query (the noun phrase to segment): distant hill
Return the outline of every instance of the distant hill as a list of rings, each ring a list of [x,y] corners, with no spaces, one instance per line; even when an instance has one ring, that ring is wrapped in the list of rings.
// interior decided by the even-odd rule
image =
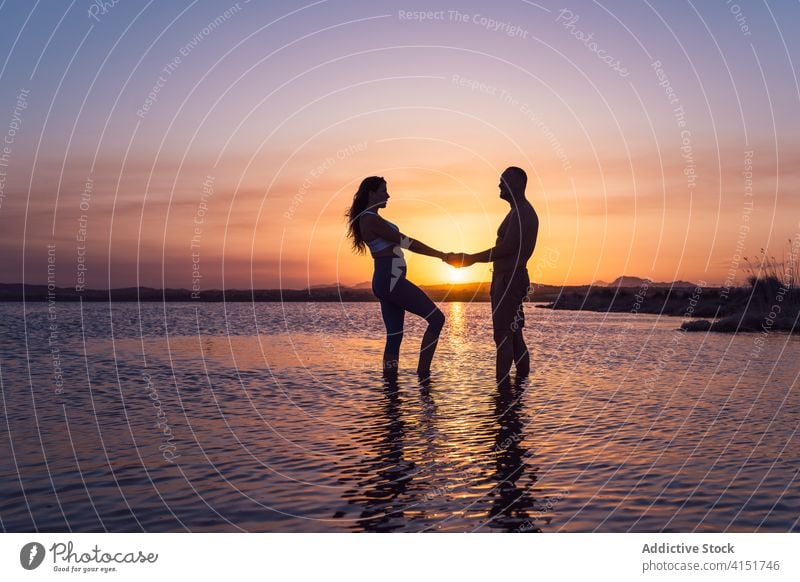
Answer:
[[[343,286],[334,283],[322,286],[316,285],[306,289],[218,289],[204,290],[194,295],[189,289],[161,289],[146,287],[133,287],[109,289],[86,289],[79,293],[72,287],[58,287],[54,289],[55,301],[60,302],[80,301],[89,302],[117,301],[142,302],[258,302],[349,302],[376,301],[371,289],[371,284],[361,283],[354,287]],[[434,301],[481,302],[489,301],[489,282],[467,284],[420,286]],[[0,284],[0,301],[23,301],[48,301],[48,289],[46,285]],[[566,291],[586,291],[588,286],[566,287],[535,284],[532,298],[533,302],[553,301]]]
[[[627,276],[623,275],[615,279],[615,280],[608,284],[608,287],[638,287],[642,286],[645,282],[652,283],[649,279],[646,279],[635,276]]]
[[[78,294],[73,287],[59,287],[55,289],[56,301],[125,301],[248,302],[296,302],[318,301],[327,302],[377,301],[372,293],[370,280],[351,286],[343,285],[335,282],[327,284],[317,284],[305,289],[212,289],[193,294],[191,290],[180,288],[170,288],[132,287],[108,289],[86,289]],[[535,283],[531,302],[553,302],[563,298],[565,294],[586,293],[590,288],[607,289],[619,289],[640,288],[647,280],[649,288],[682,290],[693,289],[697,286],[687,281],[663,282],[654,282],[635,276],[620,276],[609,284],[599,280],[592,285],[566,286],[552,286]],[[483,302],[489,300],[490,282],[420,286],[435,301]],[[16,283],[0,284],[0,301],[22,301],[24,294],[25,301],[48,301],[48,286]]]
[[[690,282],[677,280],[671,283],[655,283],[654,286],[662,286],[667,287],[671,286],[675,288],[684,288],[684,289],[688,288],[693,289],[699,286],[698,284]]]
[[[612,283],[607,283],[603,281],[597,281],[591,286],[600,287],[619,287],[624,288],[633,287],[637,288],[643,286],[646,281],[649,287],[668,288],[670,287],[683,289],[688,288],[692,289],[698,286],[694,283],[679,280],[671,282],[653,282],[652,280],[635,276],[626,276],[624,275],[617,278]]]

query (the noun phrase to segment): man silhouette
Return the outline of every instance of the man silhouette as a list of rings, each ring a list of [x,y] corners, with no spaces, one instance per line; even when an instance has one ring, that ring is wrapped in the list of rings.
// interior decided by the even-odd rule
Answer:
[[[477,262],[493,262],[492,280],[490,292],[494,341],[496,345],[496,378],[499,383],[507,379],[513,362],[516,366],[517,378],[528,376],[530,369],[530,358],[522,333],[524,322],[523,300],[527,296],[530,282],[526,264],[533,252],[537,240],[539,221],[536,212],[524,195],[528,176],[520,167],[508,167],[501,176],[499,185],[500,197],[512,206],[498,230],[495,246],[482,252],[472,254],[454,253],[447,256],[445,261],[454,266],[469,266]]]

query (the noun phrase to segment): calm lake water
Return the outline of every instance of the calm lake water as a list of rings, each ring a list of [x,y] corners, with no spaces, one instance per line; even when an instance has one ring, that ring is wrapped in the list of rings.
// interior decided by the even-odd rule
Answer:
[[[447,319],[429,386],[420,386],[413,372],[422,325],[408,315],[398,383],[389,385],[378,374],[384,332],[376,303],[323,304],[58,304],[51,320],[46,304],[0,304],[0,381],[2,386],[0,456],[0,525],[4,531],[617,531],[800,531],[800,395],[800,338],[774,333],[757,343],[758,335],[686,334],[677,330],[681,319],[642,315],[555,311],[527,307],[527,333],[534,372],[529,380],[504,391],[495,387],[489,304],[442,303]]]

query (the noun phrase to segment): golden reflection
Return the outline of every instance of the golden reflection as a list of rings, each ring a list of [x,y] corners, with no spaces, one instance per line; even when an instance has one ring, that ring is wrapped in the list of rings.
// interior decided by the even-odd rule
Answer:
[[[464,339],[465,325],[465,304],[461,302],[452,302],[448,304],[450,308],[447,324],[449,328],[449,332],[452,336],[457,337],[460,343],[463,343]]]

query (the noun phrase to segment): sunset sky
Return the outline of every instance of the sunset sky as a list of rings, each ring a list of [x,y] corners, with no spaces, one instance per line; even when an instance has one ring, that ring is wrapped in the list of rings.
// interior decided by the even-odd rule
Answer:
[[[800,93],[798,84],[800,3],[794,2],[529,2],[522,0],[447,3],[415,2],[121,2],[116,3],[11,1],[0,4],[0,222],[3,261],[0,282],[47,283],[48,245],[53,245],[56,286],[73,287],[81,274],[88,287],[191,287],[194,270],[201,274],[201,288],[300,287],[326,283],[358,284],[371,278],[371,259],[353,254],[345,237],[344,213],[362,177],[384,175],[392,198],[383,214],[407,234],[443,251],[478,251],[490,247],[508,206],[498,198],[498,178],[505,166],[519,165],[529,173],[528,196],[540,216],[539,244],[528,267],[535,282],[577,285],[626,275],[723,283],[734,268],[737,282],[745,278],[738,256],[755,257],[763,246],[778,257],[800,233]],[[409,278],[421,285],[489,279],[487,264],[458,271],[437,260],[408,254]]]

